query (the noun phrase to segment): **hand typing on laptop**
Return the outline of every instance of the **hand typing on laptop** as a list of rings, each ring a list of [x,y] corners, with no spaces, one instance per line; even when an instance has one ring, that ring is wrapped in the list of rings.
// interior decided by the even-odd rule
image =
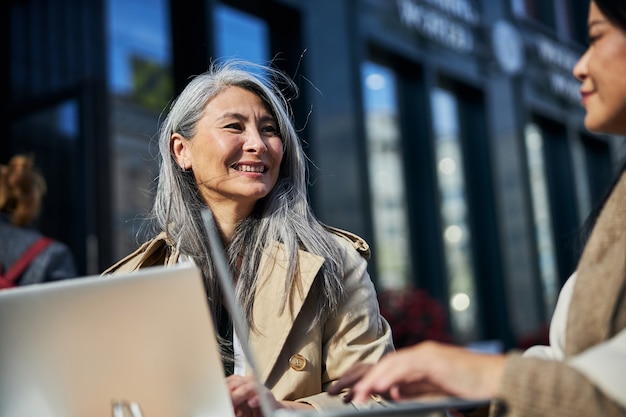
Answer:
[[[229,390],[236,417],[262,417],[261,406],[259,395],[263,395],[268,399],[271,409],[290,409],[313,410],[312,406],[306,403],[300,403],[289,401],[277,401],[271,391],[264,387],[258,389],[257,381],[251,376],[245,376],[231,375],[226,378],[226,385]]]
[[[354,367],[328,389],[329,394],[336,395],[348,389],[348,394],[344,397],[345,401],[366,402],[371,394],[379,394],[396,401],[419,398],[448,396],[461,397],[471,399],[484,399],[493,397],[496,393],[503,370],[505,360],[503,356],[472,352],[464,348],[432,342],[424,342],[417,345],[399,350],[384,357],[375,365],[359,364]]]

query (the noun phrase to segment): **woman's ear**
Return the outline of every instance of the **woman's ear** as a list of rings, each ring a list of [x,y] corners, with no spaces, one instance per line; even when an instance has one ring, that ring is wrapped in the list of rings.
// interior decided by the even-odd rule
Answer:
[[[189,141],[178,133],[174,133],[170,139],[170,149],[173,156],[177,164],[185,171],[191,168],[191,163],[187,155],[188,151]]]

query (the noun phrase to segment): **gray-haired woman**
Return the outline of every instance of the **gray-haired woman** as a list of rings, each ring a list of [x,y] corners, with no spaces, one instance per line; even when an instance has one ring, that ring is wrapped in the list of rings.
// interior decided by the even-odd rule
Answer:
[[[325,388],[358,361],[375,362],[393,347],[389,325],[380,314],[374,288],[367,272],[368,245],[361,238],[348,232],[325,226],[316,219],[308,202],[306,178],[306,158],[293,125],[289,99],[283,91],[298,92],[290,78],[273,68],[237,61],[214,64],[209,71],[194,78],[175,101],[161,127],[159,140],[161,165],[153,216],[156,237],[104,273],[127,271],[154,265],[171,265],[190,258],[203,272],[208,300],[218,327],[231,396],[238,415],[250,415],[258,412],[259,394],[268,395],[276,408],[323,408],[340,404],[342,400],[325,394]],[[257,357],[261,379],[268,391],[258,394],[253,378],[245,375],[245,363],[231,352],[237,351],[237,340],[222,302],[213,262],[209,253],[201,213],[207,206],[211,211],[222,239],[236,284],[238,297],[243,307],[251,329],[248,339]]]

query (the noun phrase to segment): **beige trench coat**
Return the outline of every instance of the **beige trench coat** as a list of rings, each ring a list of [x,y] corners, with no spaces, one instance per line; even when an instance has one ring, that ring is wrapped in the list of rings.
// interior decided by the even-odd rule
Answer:
[[[349,232],[328,228],[341,247],[344,264],[344,284],[347,296],[334,315],[318,328],[308,330],[314,316],[313,294],[310,289],[324,261],[321,257],[299,250],[299,279],[301,290],[292,297],[289,308],[281,312],[280,303],[286,271],[285,266],[285,253],[281,244],[277,242],[270,246],[261,260],[259,284],[257,288],[253,316],[257,331],[252,332],[249,339],[259,367],[261,381],[269,388],[278,400],[291,400],[309,403],[319,409],[342,406],[342,399],[324,394],[327,386],[345,373],[351,366],[360,361],[374,363],[393,348],[390,326],[380,314],[374,287],[367,271],[367,260],[369,256],[369,247],[363,239]],[[178,261],[179,253],[166,241],[165,234],[161,234],[104,272],[104,274],[132,271],[142,267],[158,265],[175,265]]]

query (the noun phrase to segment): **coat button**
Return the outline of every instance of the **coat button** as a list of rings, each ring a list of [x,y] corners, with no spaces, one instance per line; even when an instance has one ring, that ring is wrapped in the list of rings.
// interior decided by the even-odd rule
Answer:
[[[302,371],[306,366],[306,359],[300,354],[296,354],[292,356],[291,356],[289,360],[289,364],[291,368],[297,371]]]

